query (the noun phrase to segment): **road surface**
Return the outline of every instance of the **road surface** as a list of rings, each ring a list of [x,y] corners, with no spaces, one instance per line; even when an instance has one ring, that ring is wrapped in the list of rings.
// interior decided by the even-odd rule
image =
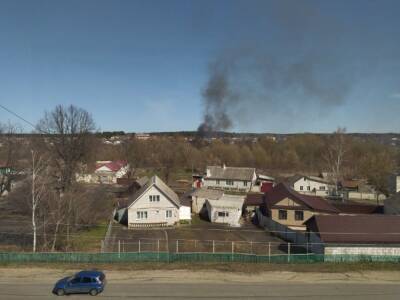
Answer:
[[[108,283],[104,292],[96,297],[100,299],[161,299],[165,300],[174,299],[295,299],[360,299],[364,300],[375,299],[399,299],[400,291],[400,272],[372,273],[333,274],[315,273],[273,272],[254,274],[219,272],[208,271],[202,272],[197,272],[181,270],[127,271],[113,271],[106,272],[108,279]],[[0,269],[0,299],[12,300],[47,299],[94,299],[86,295],[76,295],[64,297],[58,297],[50,293],[55,281],[62,276],[69,275],[75,271],[43,269]]]

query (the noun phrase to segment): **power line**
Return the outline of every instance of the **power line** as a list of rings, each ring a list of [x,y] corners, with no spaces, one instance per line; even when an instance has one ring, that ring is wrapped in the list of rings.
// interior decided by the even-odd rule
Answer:
[[[0,104],[0,107],[9,113],[13,115],[19,119],[26,123],[35,129],[37,129],[35,125],[18,114],[14,112],[6,107],[4,105]]]

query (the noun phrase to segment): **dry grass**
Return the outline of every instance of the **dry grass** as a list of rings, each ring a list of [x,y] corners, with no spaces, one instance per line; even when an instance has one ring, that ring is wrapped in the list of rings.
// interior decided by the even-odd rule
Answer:
[[[0,268],[29,268],[62,269],[93,269],[93,268],[112,271],[169,270],[207,271],[217,271],[235,273],[253,274],[274,271],[301,272],[324,273],[340,273],[366,271],[399,271],[399,265],[394,263],[325,263],[303,264],[272,264],[264,263],[260,264],[248,263],[125,263],[118,263],[106,264],[102,263],[84,264],[62,263],[59,262],[55,263],[25,263],[21,264],[15,263],[0,263]]]

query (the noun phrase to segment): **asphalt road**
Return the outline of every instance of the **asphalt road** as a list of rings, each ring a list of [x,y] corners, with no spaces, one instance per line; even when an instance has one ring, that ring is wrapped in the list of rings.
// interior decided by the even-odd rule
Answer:
[[[223,281],[210,283],[168,283],[158,282],[157,279],[151,279],[147,282],[140,282],[124,283],[110,282],[103,293],[97,296],[98,298],[111,299],[211,299],[343,299],[399,299],[400,291],[400,286],[396,284],[388,284],[382,283],[377,284],[359,283],[319,283],[315,284],[307,283],[297,283],[275,282],[270,284],[252,283],[227,283]],[[26,279],[22,279],[21,282],[13,283],[0,283],[0,299],[19,299],[23,300],[34,299],[64,299],[51,294],[52,284],[48,283],[41,283],[33,284],[22,282]],[[92,299],[91,296],[81,295],[66,296],[67,299]]]

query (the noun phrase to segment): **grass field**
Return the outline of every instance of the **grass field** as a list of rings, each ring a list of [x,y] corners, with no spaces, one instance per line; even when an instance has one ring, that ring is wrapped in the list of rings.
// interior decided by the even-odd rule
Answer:
[[[76,251],[90,252],[89,251],[95,252],[99,252],[101,249],[101,241],[103,240],[106,233],[108,224],[105,222],[99,224],[94,227],[87,229],[81,231],[72,238],[72,246],[75,252]]]

